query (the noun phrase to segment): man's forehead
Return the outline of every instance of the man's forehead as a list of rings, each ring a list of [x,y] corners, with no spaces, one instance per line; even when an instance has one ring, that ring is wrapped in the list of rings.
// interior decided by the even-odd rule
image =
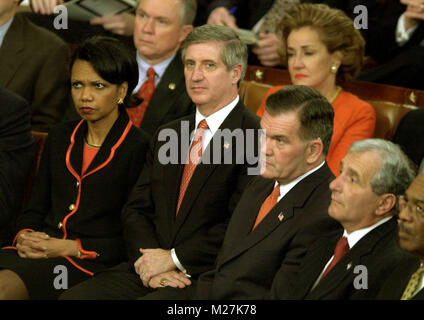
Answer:
[[[221,55],[221,51],[222,45],[218,42],[209,42],[193,43],[188,46],[186,52],[185,56],[185,60],[208,61],[213,61],[217,63],[222,62]]]
[[[163,0],[162,6],[159,6],[154,2],[158,0],[140,0],[138,6],[136,10],[138,12],[144,12],[148,14],[153,15],[156,17],[167,18],[174,18],[179,19],[180,15],[180,11],[175,9],[177,6],[178,10],[181,6],[181,0]]]
[[[260,122],[262,129],[269,128],[269,129],[273,128],[277,130],[282,127],[285,122],[289,122],[293,124],[299,124],[299,121],[298,116],[296,111],[292,111],[281,113],[277,115],[272,115],[265,111],[263,116]]]
[[[412,199],[420,201],[424,201],[424,173],[416,177],[415,179],[407,190],[406,194],[407,192],[408,199]]]
[[[363,178],[370,182],[381,166],[382,160],[377,152],[371,151],[366,151],[364,152],[348,152],[345,158],[341,162],[341,167],[344,171],[348,171],[357,175],[358,176]]]

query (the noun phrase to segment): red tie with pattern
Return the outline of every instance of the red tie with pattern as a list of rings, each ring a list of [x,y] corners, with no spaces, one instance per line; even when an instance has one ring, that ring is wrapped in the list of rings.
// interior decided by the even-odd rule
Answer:
[[[321,278],[322,280],[329,272],[338,262],[348,251],[349,249],[349,245],[346,237],[342,237],[338,242],[334,251],[334,257],[333,259],[323,274]]]
[[[154,92],[155,86],[155,72],[153,68],[149,68],[147,72],[148,79],[145,81],[137,93],[137,97],[143,100],[139,106],[132,108],[127,108],[127,112],[131,121],[132,121],[135,126],[140,127],[143,118],[149,103]]]
[[[280,184],[277,184],[277,185],[272,192],[265,200],[262,205],[260,209],[254,225],[252,229],[252,231],[256,228],[259,223],[260,223],[276,204],[278,200],[278,198],[280,194]]]
[[[176,213],[177,215],[186,190],[190,181],[194,171],[199,161],[202,156],[203,146],[202,141],[205,129],[208,129],[208,124],[204,118],[199,124],[194,136],[193,141],[189,149],[187,160],[184,169],[181,182],[179,195]]]

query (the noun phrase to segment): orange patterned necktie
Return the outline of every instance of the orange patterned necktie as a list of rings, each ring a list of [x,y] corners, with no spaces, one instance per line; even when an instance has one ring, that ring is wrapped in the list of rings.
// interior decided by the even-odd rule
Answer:
[[[339,240],[334,251],[334,258],[326,269],[321,278],[322,280],[329,272],[338,262],[349,250],[349,245],[346,237],[343,237],[339,239]]]
[[[180,206],[186,190],[196,167],[199,161],[202,156],[203,148],[203,143],[202,143],[204,132],[208,128],[208,124],[204,118],[199,124],[194,136],[193,141],[189,149],[187,160],[184,169],[181,182],[179,195],[177,207],[176,214],[178,214]]]
[[[278,200],[278,198],[280,194],[280,184],[277,184],[277,185],[272,192],[265,200],[262,205],[260,209],[254,225],[252,229],[252,231],[256,228],[259,223],[260,223],[276,204]]]
[[[142,121],[147,108],[155,89],[155,72],[153,68],[149,68],[147,72],[147,76],[148,78],[143,84],[137,93],[137,97],[143,100],[139,106],[132,108],[127,108],[127,112],[131,121],[132,121],[135,126],[140,127]]]

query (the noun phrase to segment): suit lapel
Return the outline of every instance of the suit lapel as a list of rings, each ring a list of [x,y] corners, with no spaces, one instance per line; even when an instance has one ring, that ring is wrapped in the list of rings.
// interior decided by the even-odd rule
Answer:
[[[308,258],[307,262],[312,262],[310,263],[304,263],[299,270],[299,275],[296,280],[296,285],[297,291],[293,292],[293,297],[298,298],[302,298],[308,295],[308,293],[312,288],[314,284],[323,270],[325,266],[330,259],[334,252],[334,249],[339,239],[344,232],[339,230],[324,238],[319,242],[323,245],[318,245],[311,254]]]
[[[164,177],[168,177],[163,180],[166,185],[165,189],[169,190],[168,203],[169,213],[168,211],[170,221],[174,222],[176,218],[176,211],[178,200],[181,181],[186,159],[188,151],[187,147],[191,141],[189,141],[190,133],[193,132],[195,121],[195,115],[191,115],[188,117],[184,118],[180,121],[177,122],[177,127],[171,128],[177,132],[178,140],[176,143],[178,143],[178,156],[177,163],[163,165]],[[188,121],[188,132],[186,132],[186,124]]]
[[[121,109],[120,111],[120,115],[113,125],[100,149],[91,163],[87,169],[86,173],[88,173],[95,169],[107,161],[111,153],[112,148],[117,142],[121,137],[127,125],[129,120],[125,110]],[[70,155],[70,164],[74,171],[81,177],[82,175],[82,166],[84,143],[84,137],[86,136],[88,128],[87,126],[87,122],[84,120],[78,129],[75,134],[75,142],[71,150]]]
[[[179,51],[177,53],[167,68],[156,88],[155,92],[150,100],[149,105],[145,113],[143,123],[142,121],[141,127],[148,132],[154,132],[159,126],[165,116],[174,105],[173,103],[168,103],[171,101],[175,101],[175,96],[180,94],[181,91],[185,90],[185,82],[182,63]]]
[[[8,85],[15,75],[20,66],[25,62],[24,56],[25,52],[25,44],[24,37],[23,26],[20,15],[15,15],[14,19],[9,29],[6,34],[1,47],[0,48],[0,86],[7,87]]]
[[[270,194],[271,190],[268,190],[266,195],[259,198],[256,194],[251,196],[259,202],[258,209],[253,212],[251,218],[246,221],[244,231],[247,231],[246,236],[243,237],[238,246],[234,246],[232,251],[225,255],[225,258],[219,264],[223,264],[229,260],[242,253],[261,241],[275,230],[278,226],[285,226],[294,217],[294,209],[297,208],[302,207],[316,187],[331,174],[326,164],[325,165],[312,174],[308,176],[294,186],[276,205],[266,216],[258,226],[251,232],[250,231],[252,227],[261,206],[266,197]],[[271,188],[273,188],[273,184],[271,184]]]
[[[262,204],[274,188],[275,181],[263,178],[260,176],[254,178],[254,186],[245,190],[243,197],[246,201],[246,207],[250,209],[245,211],[241,214],[232,216],[231,221],[227,229],[225,243],[230,244],[233,250],[242,245],[251,232],[253,226],[259,211]],[[227,253],[233,252],[231,251]]]
[[[350,283],[348,284],[353,286],[353,271],[355,266],[361,264],[362,257],[372,254],[372,252],[377,241],[390,232],[397,226],[396,220],[393,218],[382,225],[371,231],[364,237],[352,248],[348,252],[320,282],[310,295],[315,299],[323,299],[328,294],[333,291],[339,291],[338,288],[344,288],[342,282]],[[348,278],[347,282],[344,280]]]
[[[199,163],[195,170],[185,193],[185,195],[181,203],[180,209],[176,221],[174,235],[176,235],[191,211],[191,209],[202,190],[203,186],[205,185],[212,174],[221,164],[227,152],[231,149],[234,156],[236,153],[236,144],[229,145],[216,140],[216,133],[202,155],[202,161],[208,160],[204,163]],[[243,108],[245,108],[241,100],[234,108],[220,126],[219,129],[225,129],[234,130],[241,127],[242,121]],[[213,151],[215,150],[217,142],[221,156],[221,160],[214,164],[213,155]],[[179,190],[179,183],[181,180],[181,175],[177,185]],[[187,155],[187,150],[183,154]]]

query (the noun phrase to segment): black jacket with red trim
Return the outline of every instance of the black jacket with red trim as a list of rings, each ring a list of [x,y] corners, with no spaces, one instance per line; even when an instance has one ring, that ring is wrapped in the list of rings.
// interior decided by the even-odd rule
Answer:
[[[121,110],[121,114],[111,129],[98,153],[83,176],[81,176],[84,140],[87,130],[87,121],[65,123],[50,130],[42,158],[38,174],[29,205],[19,217],[17,223],[17,230],[28,229],[36,231],[44,231],[52,237],[63,238],[78,240],[83,259],[92,259],[107,265],[113,265],[126,259],[120,217],[121,210],[127,199],[129,193],[136,181],[143,166],[145,157],[149,142],[149,136],[141,130],[131,125],[125,111]]]

